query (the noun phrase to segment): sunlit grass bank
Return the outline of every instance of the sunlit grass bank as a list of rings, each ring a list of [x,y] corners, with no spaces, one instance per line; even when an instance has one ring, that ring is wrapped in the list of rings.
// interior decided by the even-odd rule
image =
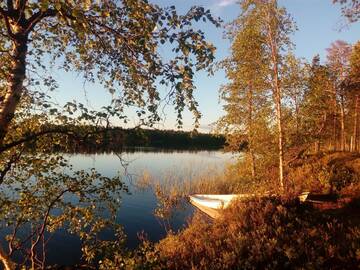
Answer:
[[[157,245],[159,253],[168,269],[331,269],[357,269],[360,257],[360,228],[356,220],[346,215],[336,216],[313,208],[307,205],[301,205],[295,200],[268,199],[262,200],[258,199],[244,203],[236,203],[224,212],[220,219],[210,222],[198,215],[194,217],[188,228],[178,234],[171,234]]]
[[[360,163],[359,155],[347,153],[331,153],[305,156],[293,163],[287,172],[289,184],[287,193],[269,198],[257,198],[247,201],[237,201],[223,211],[219,219],[213,220],[197,211],[186,228],[178,232],[169,231],[166,238],[155,244],[144,241],[140,248],[122,261],[125,268],[152,269],[358,269],[360,260],[360,183],[359,179]],[[249,172],[241,166],[247,161],[243,159],[240,163],[228,165],[225,171],[213,168],[204,174],[189,173],[192,177],[180,181],[174,173],[161,182],[152,182],[154,190],[159,200],[159,207],[156,213],[160,218],[168,218],[173,208],[181,205],[188,194],[195,193],[234,193],[262,191],[272,189],[275,193],[276,175],[271,175],[271,169],[267,170],[269,178],[264,181],[249,180]],[[318,193],[335,195],[338,200],[329,207],[310,203],[301,204],[295,195],[301,190],[307,190]],[[151,183],[150,176],[147,176],[147,183]]]

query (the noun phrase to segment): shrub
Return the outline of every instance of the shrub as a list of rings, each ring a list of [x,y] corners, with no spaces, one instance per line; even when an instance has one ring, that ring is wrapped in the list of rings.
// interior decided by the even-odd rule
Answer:
[[[291,168],[288,173],[288,178],[292,189],[299,191],[309,190],[314,192],[327,193],[331,191],[330,176],[331,173],[330,168],[318,161],[314,162],[308,163],[303,164],[294,168]]]
[[[337,221],[331,216],[305,205],[301,205],[296,201],[282,201],[278,199],[255,200],[244,203],[236,203],[224,212],[224,214],[220,219],[210,223],[199,216],[195,216],[187,229],[177,235],[171,234],[157,245],[157,249],[168,269],[331,269],[357,269],[360,258],[360,226]]]
[[[325,155],[323,154],[315,155],[311,155],[299,161],[296,165],[289,168],[287,174],[288,180],[292,189],[299,191],[309,190],[310,191],[322,193],[330,193],[339,192],[344,188],[351,185],[357,185],[360,181],[360,160],[358,154],[348,153],[333,153]]]
[[[358,176],[354,171],[354,170],[346,166],[338,166],[334,165],[331,171],[331,173],[329,181],[331,185],[332,189],[333,192],[334,191],[334,187],[337,191],[339,191],[345,187],[350,185],[359,181]]]
[[[98,262],[96,269],[103,270],[144,270],[161,269],[163,264],[161,261],[158,253],[155,249],[153,244],[148,241],[144,241],[136,250],[132,251],[124,251],[124,249],[113,250],[110,256],[104,258]]]

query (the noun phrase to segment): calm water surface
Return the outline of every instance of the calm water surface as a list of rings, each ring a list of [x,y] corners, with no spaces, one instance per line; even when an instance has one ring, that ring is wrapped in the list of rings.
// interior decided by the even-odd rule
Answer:
[[[129,176],[125,178],[125,182],[129,187],[131,194],[123,194],[121,199],[122,203],[117,215],[117,222],[123,225],[127,238],[127,248],[135,248],[139,242],[137,234],[144,231],[150,241],[157,241],[164,237],[166,233],[164,228],[161,223],[153,214],[157,204],[156,198],[150,189],[140,190],[136,187],[137,180],[146,172],[154,179],[158,181],[165,181],[170,174],[173,178],[183,180],[190,179],[192,174],[192,176],[203,173],[210,169],[222,170],[227,162],[231,162],[231,158],[230,154],[225,154],[219,151],[176,151],[172,152],[144,151],[140,151],[132,153],[125,153],[121,154],[121,158],[127,162],[126,170]],[[49,243],[48,263],[73,264],[79,261],[80,254],[80,242],[77,237],[58,231]],[[84,155],[70,155],[70,160],[75,169],[87,169],[94,168],[105,176],[112,177],[119,173],[123,174],[125,170],[123,164],[120,160],[118,155],[114,154],[106,154]],[[178,211],[171,220],[171,225],[173,230],[178,230],[184,227],[194,210],[192,206],[187,205],[184,210]]]

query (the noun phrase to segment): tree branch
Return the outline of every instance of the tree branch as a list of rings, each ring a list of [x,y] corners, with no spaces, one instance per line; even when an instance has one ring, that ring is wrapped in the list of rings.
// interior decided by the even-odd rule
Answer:
[[[32,31],[37,24],[38,23],[44,18],[47,17],[55,17],[58,11],[54,9],[49,9],[44,12],[43,11],[39,11],[34,14],[29,18],[28,22],[28,26],[25,31],[25,33],[28,33]]]
[[[57,128],[45,130],[32,134],[29,135],[16,141],[6,144],[0,147],[0,153],[22,144],[36,139],[39,137],[50,134],[63,134],[78,138],[80,138],[80,136],[76,136],[72,131],[73,130],[62,127],[58,127],[60,128]]]
[[[0,153],[3,152],[20,145],[24,143],[32,141],[37,139],[40,137],[51,134],[61,134],[70,136],[78,140],[85,140],[89,138],[89,136],[99,134],[105,131],[107,129],[101,128],[103,129],[99,128],[97,130],[90,132],[85,133],[87,134],[81,135],[77,135],[75,130],[65,127],[54,127],[56,128],[52,128],[37,132],[37,133],[30,134],[18,140],[5,144],[2,146],[0,146]],[[131,129],[135,129],[137,128],[142,125],[140,125],[133,128]]]
[[[0,6],[0,15],[5,16],[7,16],[7,11],[6,11],[2,8]]]
[[[7,0],[7,7],[10,12],[12,12],[14,9],[13,0]]]
[[[34,243],[32,243],[31,248],[31,259],[34,260],[36,256],[35,255],[35,249],[41,239],[44,234],[45,230],[48,220],[50,212],[54,206],[55,204],[65,193],[73,191],[69,188],[60,192],[50,203],[44,215],[43,222],[40,228],[40,230],[38,234]]]
[[[6,175],[11,168],[13,164],[17,162],[20,158],[23,152],[23,148],[18,154],[14,154],[11,158],[9,162],[6,164],[5,168],[1,171],[0,172],[0,183],[1,185]]]
[[[8,16],[9,16],[9,11],[6,11],[0,7],[0,14],[4,19],[6,27],[8,34],[11,39],[15,39],[15,36],[11,29],[11,28]]]
[[[27,3],[29,1],[25,0],[19,0],[19,5],[18,9],[22,11],[24,11]]]
[[[17,250],[17,247],[14,247],[13,243],[15,239],[16,235],[18,231],[19,225],[20,227],[20,223],[21,222],[17,221],[15,226],[14,227],[13,233],[12,233],[10,242],[9,243],[9,256],[13,256],[12,255],[15,250]]]
[[[13,263],[2,248],[0,246],[0,260],[3,264],[5,270],[15,270],[14,264]]]
[[[38,23],[44,18],[49,17],[54,17],[58,14],[60,14],[67,18],[72,19],[70,20],[75,20],[76,18],[67,12],[63,9],[60,10],[60,13],[58,10],[52,9],[48,9],[45,11],[39,11],[31,16],[28,21],[28,26],[25,32],[28,33],[32,31],[37,24]]]
[[[16,12],[18,17],[17,19],[17,23],[20,23],[18,22],[22,21],[26,23],[25,14],[24,10],[25,12],[26,5],[28,1],[26,0],[17,0],[19,1],[18,4]]]

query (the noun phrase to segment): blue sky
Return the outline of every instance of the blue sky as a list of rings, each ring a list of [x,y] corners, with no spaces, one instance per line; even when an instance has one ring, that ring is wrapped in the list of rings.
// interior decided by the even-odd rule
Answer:
[[[325,49],[334,41],[340,39],[352,43],[356,42],[360,37],[360,23],[353,24],[344,28],[345,20],[341,17],[340,6],[332,4],[332,0],[279,0],[279,5],[285,6],[296,22],[299,30],[293,35],[293,42],[296,44],[295,53],[298,57],[304,57],[310,61],[314,55],[319,54],[324,61],[326,54]],[[86,103],[89,107],[98,108],[109,103],[110,99],[110,95],[99,85],[88,84],[84,87],[82,79],[71,73],[65,73],[54,69],[54,72],[59,81],[60,87],[53,96],[61,103],[70,100],[76,100]],[[221,85],[227,83],[223,71],[219,71],[212,77],[208,77],[207,74],[201,73],[196,74],[195,81],[197,87],[196,96],[200,106],[200,110],[203,116],[200,122],[201,126],[201,131],[210,131],[209,125],[217,120],[223,113],[221,104],[219,103],[218,92]],[[225,22],[231,22],[239,14],[240,10],[236,0],[177,0],[173,1],[167,0],[149,0],[162,6],[176,5],[179,13],[184,12],[194,5],[201,5],[211,10],[214,16],[220,16]],[[203,24],[202,29],[206,34],[209,41],[213,42],[217,49],[216,56],[218,61],[224,58],[229,54],[229,49],[230,43],[223,39],[223,29],[217,29],[213,26],[209,24]],[[172,129],[176,128],[175,121],[176,114],[169,105],[165,110],[166,118],[156,127],[161,128]],[[193,120],[191,114],[187,112],[184,115],[184,130],[192,130]],[[136,117],[133,117],[132,123],[137,124]]]

